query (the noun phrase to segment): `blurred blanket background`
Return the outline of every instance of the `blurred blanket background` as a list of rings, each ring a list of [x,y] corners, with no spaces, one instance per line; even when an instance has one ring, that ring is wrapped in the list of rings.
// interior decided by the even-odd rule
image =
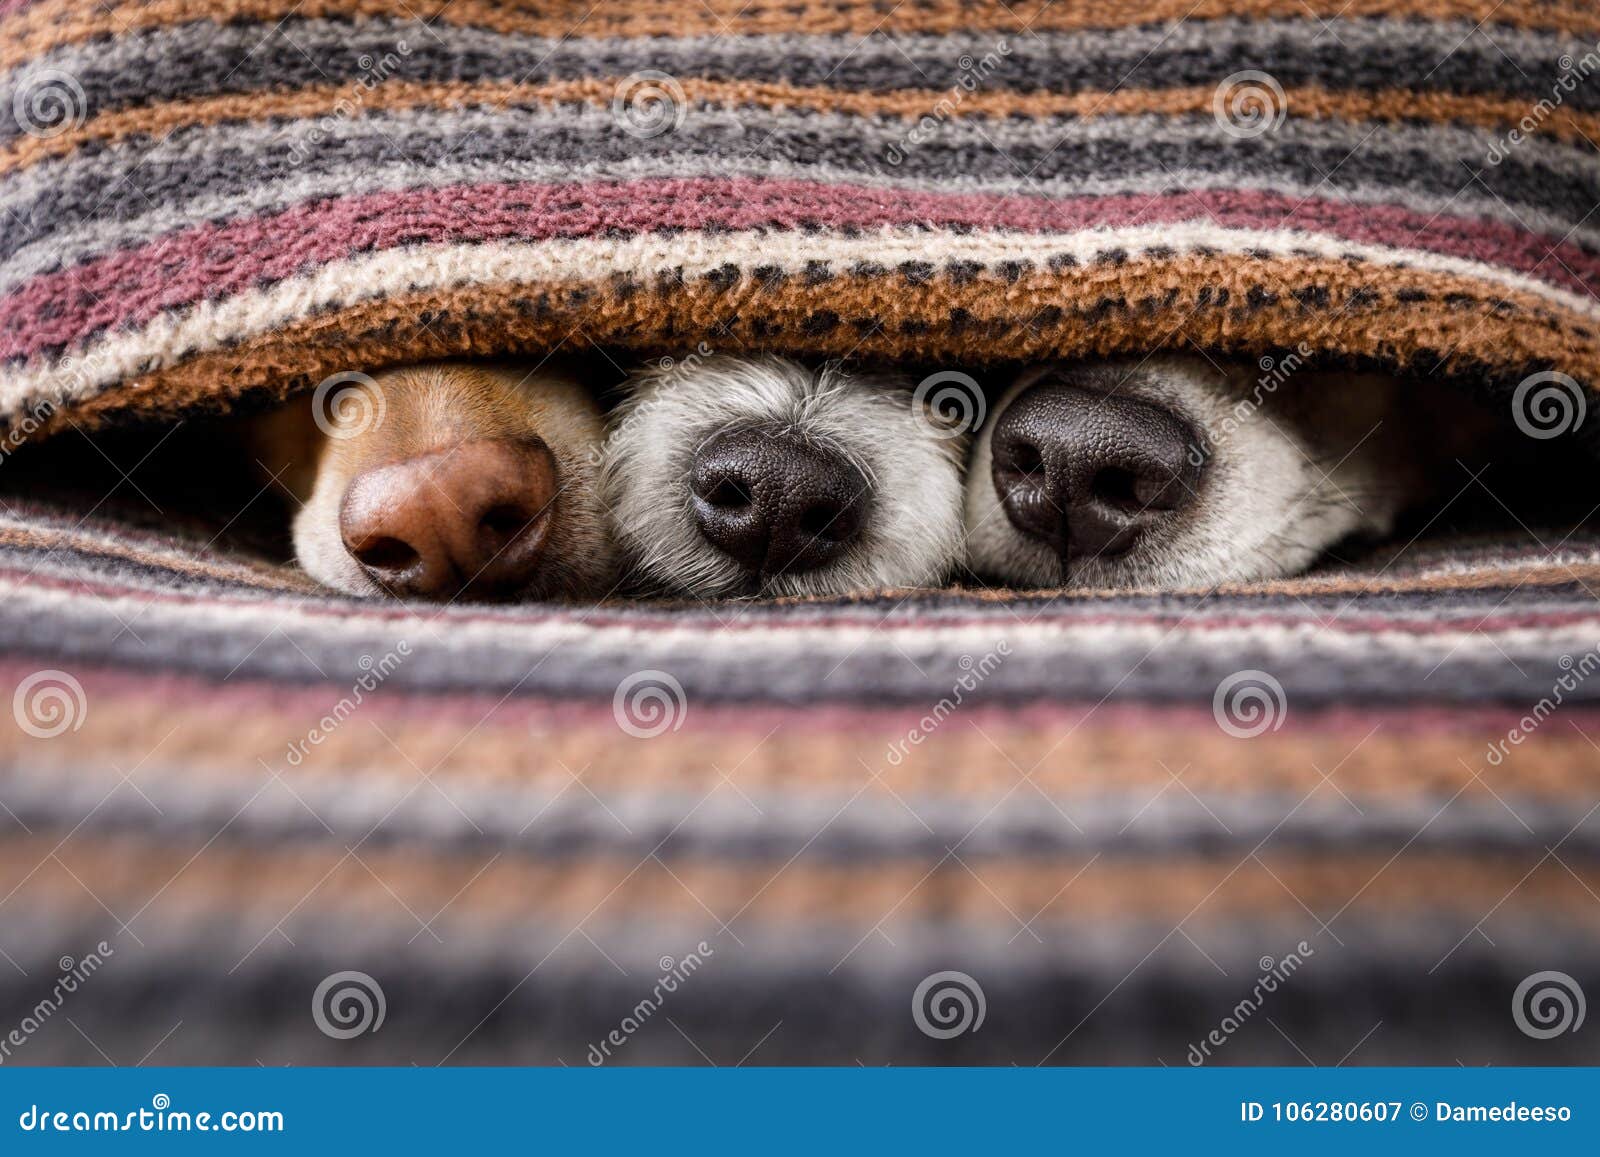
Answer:
[[[1445,535],[1449,514],[1391,550],[1289,582],[1174,594],[899,592],[828,602],[423,608],[331,598],[215,533],[145,505],[132,462],[109,502],[65,503],[77,478],[10,491],[0,518],[0,682],[14,713],[0,733],[0,1059],[7,1063],[1564,1063],[1596,1060],[1583,994],[1600,992],[1600,534],[1555,522]],[[1328,360],[1451,380],[1535,437],[1593,448],[1600,363],[1600,15],[1587,0],[1229,0],[1062,3],[377,3],[372,0],[0,0],[0,400],[8,459],[25,442],[263,403],[341,372],[430,357],[584,348],[907,358],[947,368],[1186,346],[1259,360],[1265,376]],[[1499,496],[1464,470],[1455,499],[1493,508]]]

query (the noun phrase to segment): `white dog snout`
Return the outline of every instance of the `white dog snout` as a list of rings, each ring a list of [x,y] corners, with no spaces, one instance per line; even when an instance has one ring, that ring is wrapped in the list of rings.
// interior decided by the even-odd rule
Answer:
[[[961,467],[965,446],[922,416],[907,382],[894,376],[856,374],[831,365],[814,369],[789,359],[713,357],[640,373],[626,384],[626,398],[613,415],[601,467],[619,538],[642,585],[699,595],[833,595],[872,588],[938,585],[946,580],[962,559]]]

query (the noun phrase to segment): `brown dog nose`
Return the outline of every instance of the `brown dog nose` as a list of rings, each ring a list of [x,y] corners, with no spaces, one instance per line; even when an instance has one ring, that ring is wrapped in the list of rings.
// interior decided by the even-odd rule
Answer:
[[[1062,559],[1122,554],[1160,518],[1185,506],[1201,473],[1191,453],[1196,441],[1191,429],[1168,411],[1146,403],[1092,392],[1061,383],[1028,388],[1004,411],[991,436],[993,482],[1009,521],[1019,530],[1048,544]]]
[[[340,510],[340,528],[345,547],[375,581],[396,595],[443,599],[466,592],[490,595],[508,594],[526,586],[537,566],[549,526],[548,514],[557,490],[557,468],[548,447],[540,440],[491,439],[468,442],[370,470],[357,476],[347,490]]]
[[[865,519],[868,484],[861,471],[838,451],[781,428],[749,427],[725,431],[708,440],[695,455],[690,477],[695,521],[704,537],[755,575],[802,572],[820,567],[841,556],[859,535]]]

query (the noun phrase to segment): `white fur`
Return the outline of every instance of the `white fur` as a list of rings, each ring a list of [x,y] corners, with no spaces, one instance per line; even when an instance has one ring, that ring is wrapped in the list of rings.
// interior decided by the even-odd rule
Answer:
[[[1357,532],[1387,534],[1405,502],[1408,482],[1391,469],[1394,430],[1380,433],[1390,392],[1388,380],[1305,372],[1266,391],[1255,378],[1253,364],[1234,364],[1224,370],[1197,356],[1160,356],[1138,363],[1122,361],[1029,369],[1003,395],[977,439],[968,472],[965,505],[969,565],[979,574],[1026,587],[1190,588],[1284,576],[1304,569],[1341,539]],[[1065,374],[1076,386],[1163,406],[1201,435],[1191,454],[1205,465],[1188,506],[1162,519],[1123,556],[1062,561],[1048,546],[1018,531],[1007,518],[993,482],[990,436],[999,418],[1021,393],[1050,374]]]
[[[877,588],[939,585],[961,559],[961,463],[966,439],[953,437],[915,403],[907,381],[888,376],[866,377],[828,366],[814,372],[794,361],[771,357],[748,358],[712,355],[642,372],[628,382],[628,396],[614,413],[603,456],[601,486],[615,521],[616,534],[637,574],[646,584],[711,597],[749,592],[750,577],[737,562],[707,542],[695,525],[689,479],[694,454],[706,440],[728,427],[757,422],[777,423],[843,453],[869,482],[870,492],[863,532],[840,559],[812,571],[769,577],[760,595],[821,596]]]
[[[373,597],[385,593],[347,550],[339,533],[340,506],[345,492],[345,479],[330,479],[325,475],[318,478],[309,499],[292,518],[292,537],[296,560],[304,571],[321,585],[352,595]]]

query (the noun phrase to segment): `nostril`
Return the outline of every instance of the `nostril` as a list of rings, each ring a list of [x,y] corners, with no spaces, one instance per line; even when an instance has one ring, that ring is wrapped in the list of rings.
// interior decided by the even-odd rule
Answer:
[[[419,561],[420,555],[414,548],[396,537],[382,536],[352,548],[351,552],[358,562],[369,569],[391,572],[401,572],[409,569]]]
[[[802,534],[829,544],[843,543],[854,537],[858,520],[853,515],[852,510],[833,503],[817,503],[804,509],[797,524]]]
[[[1045,468],[1043,456],[1039,448],[1030,442],[1019,441],[1012,444],[1008,457],[1011,471],[1024,475],[1034,475],[1042,473]]]
[[[737,479],[725,478],[714,483],[702,497],[705,502],[721,509],[733,511],[749,506],[754,500],[752,492],[747,484]]]
[[[496,541],[506,541],[515,537],[527,528],[534,520],[533,515],[523,506],[512,504],[501,504],[490,507],[479,520],[479,529]]]
[[[1187,487],[1179,476],[1157,467],[1134,470],[1117,467],[1105,467],[1095,474],[1090,485],[1090,495],[1106,507],[1131,515],[1138,515],[1150,511],[1172,510],[1182,505],[1187,495]]]
[[[1098,471],[1092,479],[1090,489],[1092,496],[1102,503],[1115,509],[1137,514],[1147,504],[1141,500],[1139,478],[1134,472],[1122,468],[1110,467]]]

